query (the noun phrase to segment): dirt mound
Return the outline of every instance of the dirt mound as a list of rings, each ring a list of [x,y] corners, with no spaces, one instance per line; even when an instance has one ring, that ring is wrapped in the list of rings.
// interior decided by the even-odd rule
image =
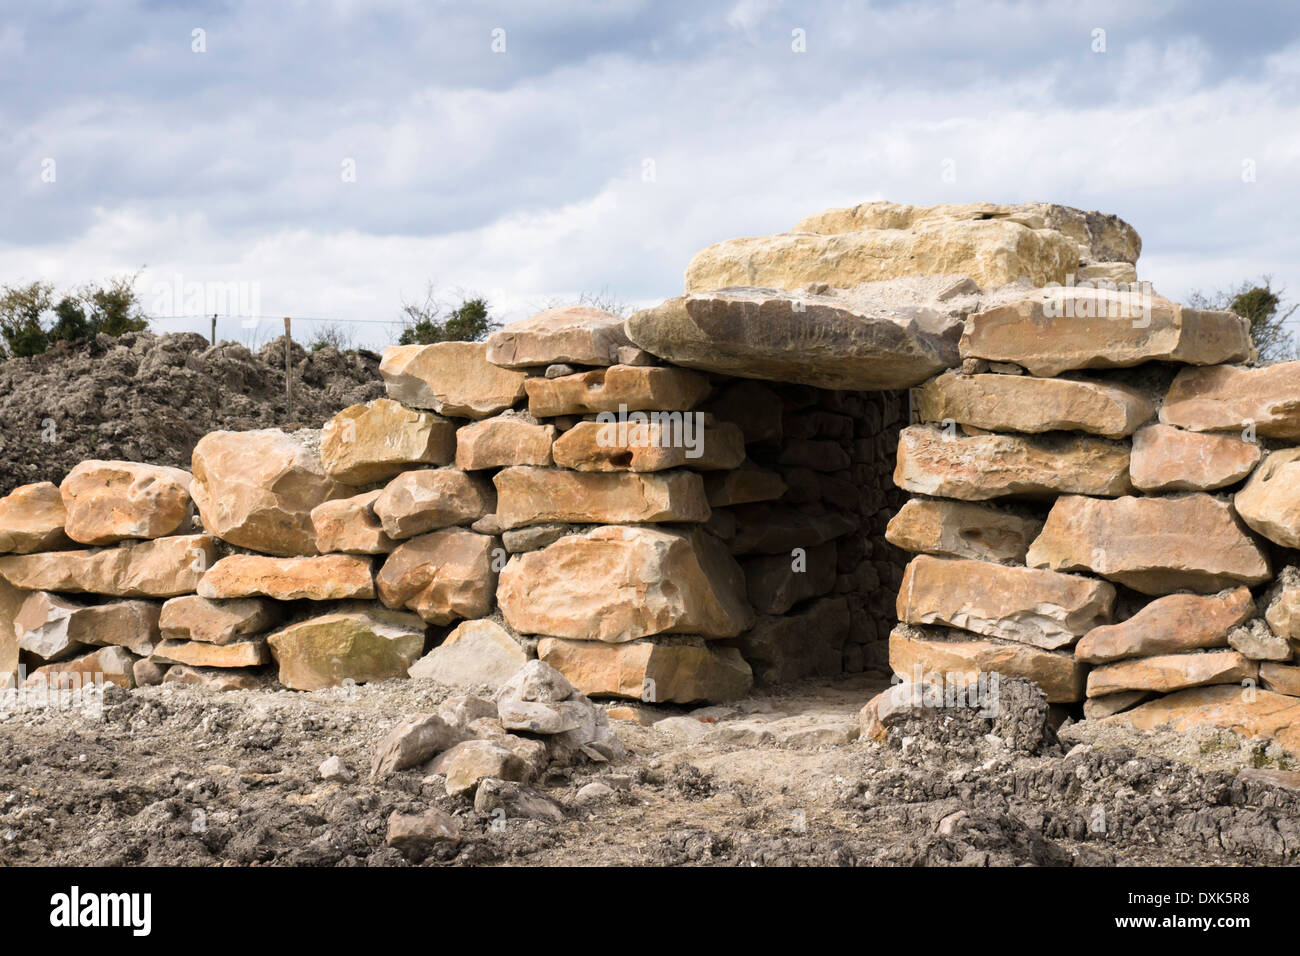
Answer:
[[[379,356],[370,351],[341,352],[329,347],[310,353],[295,343],[292,348],[293,421],[286,416],[284,337],[268,342],[257,354],[232,341],[212,346],[202,336],[191,333],[160,335],[144,332],[114,338],[104,335],[77,347],[65,343],[45,354],[0,363],[0,495],[22,484],[43,480],[59,482],[73,465],[86,458],[130,460],[189,468],[191,450],[201,436],[215,429],[243,430],[267,427],[317,427],[343,407],[382,396],[383,386],[378,373]]]

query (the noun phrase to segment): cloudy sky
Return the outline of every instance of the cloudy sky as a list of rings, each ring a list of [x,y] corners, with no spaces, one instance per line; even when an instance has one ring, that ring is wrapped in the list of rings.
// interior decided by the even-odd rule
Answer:
[[[66,285],[146,265],[138,287],[154,312],[175,283],[239,283],[262,314],[389,322],[432,281],[445,299],[482,293],[505,321],[587,290],[646,305],[678,293],[690,254],[718,239],[783,231],[808,212],[880,198],[913,203],[1044,200],[1120,214],[1144,237],[1139,275],[1173,298],[1268,273],[1300,299],[1300,21],[1290,3],[1204,2],[939,3],[640,0],[277,2],[0,2],[0,6],[0,283],[45,278]],[[352,325],[357,341],[381,343],[386,325]],[[207,328],[195,320],[171,319],[159,329]],[[220,333],[247,338],[234,319]]]

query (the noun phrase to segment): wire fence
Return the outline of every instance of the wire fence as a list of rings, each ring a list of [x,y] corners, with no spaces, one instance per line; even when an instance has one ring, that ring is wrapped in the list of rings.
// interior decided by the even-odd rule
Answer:
[[[201,335],[213,343],[224,341],[238,342],[253,351],[284,334],[285,315],[144,314],[152,331],[159,334],[188,332]],[[323,343],[341,348],[367,348],[376,350],[390,344],[394,344],[407,324],[400,320],[333,318],[289,315],[292,339],[307,349]]]

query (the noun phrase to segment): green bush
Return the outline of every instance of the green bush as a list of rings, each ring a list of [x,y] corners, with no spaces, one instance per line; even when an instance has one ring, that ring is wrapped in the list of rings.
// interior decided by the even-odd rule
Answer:
[[[0,288],[0,337],[3,341],[4,357],[26,357],[42,353],[58,341],[85,341],[103,333],[114,337],[147,329],[148,321],[142,313],[135,287],[137,274],[115,277],[102,284],[89,283],[55,300],[53,284],[39,280],[26,285],[6,285]]]
[[[423,303],[404,303],[402,309],[405,314],[404,327],[397,342],[402,345],[425,344],[452,341],[480,342],[501,325],[490,318],[488,303],[481,297],[466,299],[456,308],[444,316],[430,289]]]
[[[1295,336],[1286,326],[1287,320],[1297,311],[1297,305],[1284,306],[1283,289],[1272,290],[1270,276],[1264,276],[1256,282],[1244,281],[1234,288],[1227,291],[1221,290],[1209,295],[1194,290],[1189,297],[1189,304],[1196,308],[1230,310],[1248,320],[1250,324],[1252,340],[1259,353],[1260,361],[1266,363],[1293,360],[1300,356]]]

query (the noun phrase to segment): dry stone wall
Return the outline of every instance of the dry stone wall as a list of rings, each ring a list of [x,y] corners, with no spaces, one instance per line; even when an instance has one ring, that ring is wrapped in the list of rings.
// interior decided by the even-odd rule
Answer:
[[[1141,242],[1118,218],[1045,204],[917,207],[872,203],[809,217],[781,236],[732,240],[704,249],[688,266],[686,294],[625,319],[588,307],[551,309],[496,333],[486,342],[392,347],[379,366],[387,396],[343,409],[317,431],[211,432],[195,446],[190,471],[115,461],[83,461],[61,481],[17,487],[0,500],[0,667],[35,682],[97,674],[128,687],[168,680],[240,689],[276,680],[294,690],[406,677],[471,689],[500,686],[533,658],[555,667],[581,696],[682,704],[735,699],[755,685],[884,668],[909,685],[949,692],[1003,677],[1029,678],[1077,718],[1217,723],[1300,747],[1300,446],[1300,363],[1256,368],[1246,324],[1232,313],[1189,310],[1133,284]],[[911,695],[873,700],[863,713],[870,734]]]

